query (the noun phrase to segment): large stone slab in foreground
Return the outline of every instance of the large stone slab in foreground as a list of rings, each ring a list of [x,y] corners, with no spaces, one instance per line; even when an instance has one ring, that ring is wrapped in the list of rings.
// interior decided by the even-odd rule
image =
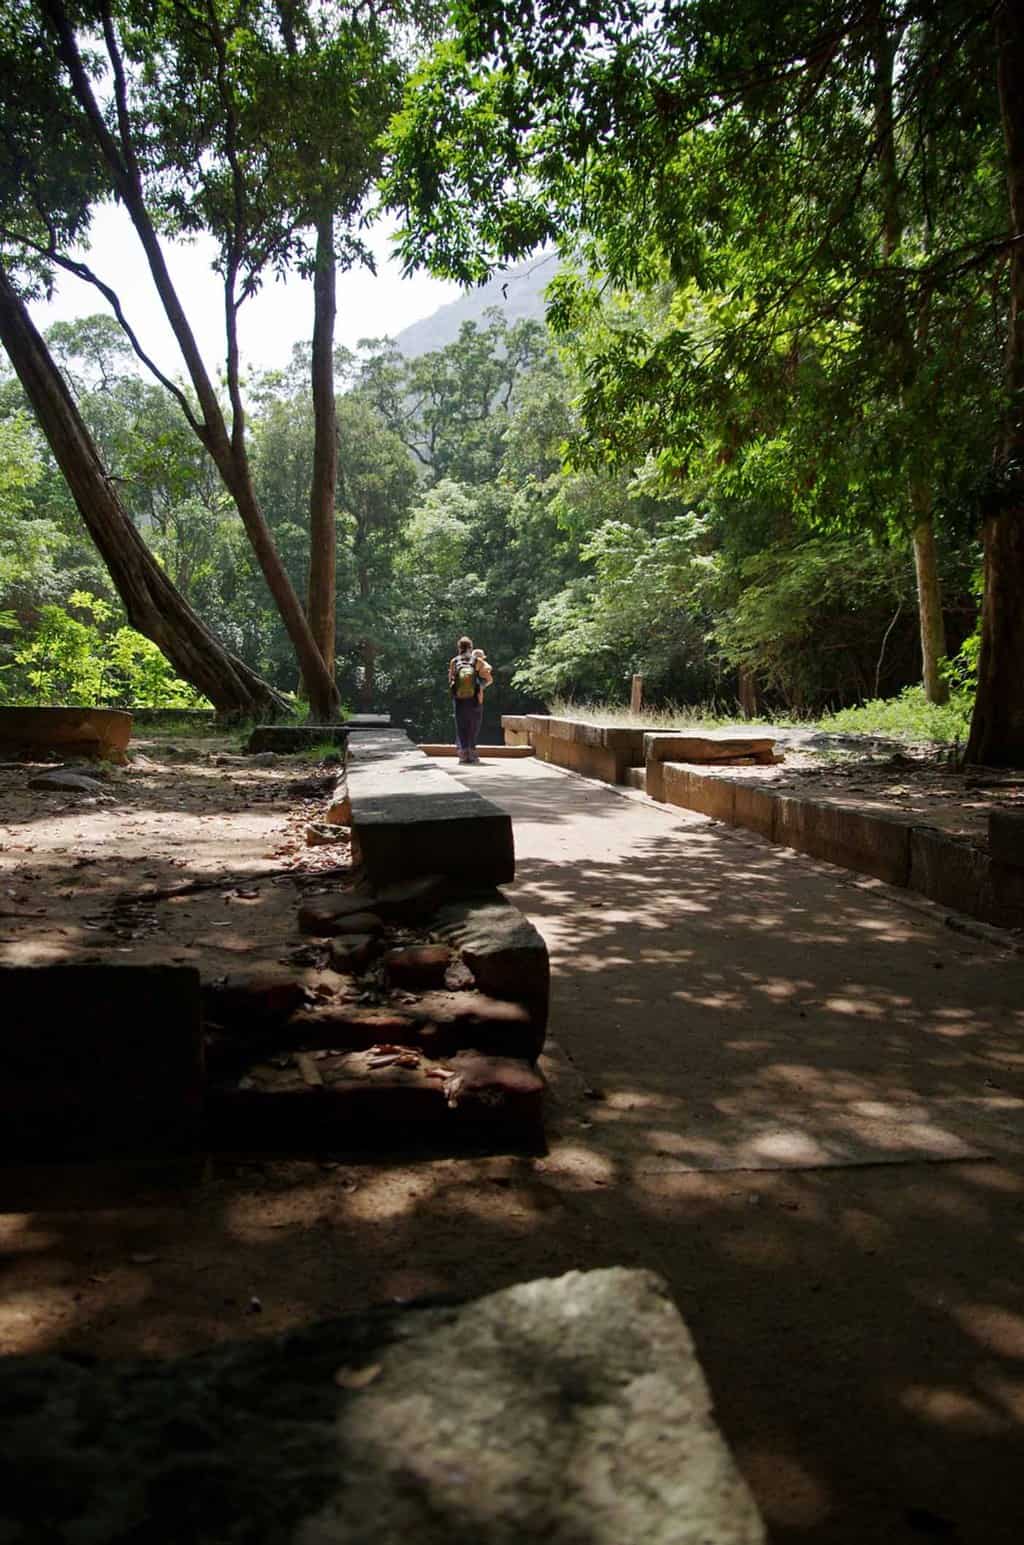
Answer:
[[[236,1344],[179,1361],[81,1364],[52,1357],[3,1359],[0,1392],[9,1413],[0,1535],[13,1539],[63,1539],[107,1545],[242,1545],[525,1545],[762,1545],[765,1535],[757,1510],[714,1423],[709,1392],[687,1331],[657,1276],[618,1268],[525,1283],[463,1306],[366,1312],[270,1341]]]
[[[420,875],[437,875],[466,888],[495,886],[513,880],[515,869],[511,817],[475,791],[465,787],[426,758],[402,731],[357,731],[350,736],[347,772],[347,810],[352,826],[353,856],[375,886]]]

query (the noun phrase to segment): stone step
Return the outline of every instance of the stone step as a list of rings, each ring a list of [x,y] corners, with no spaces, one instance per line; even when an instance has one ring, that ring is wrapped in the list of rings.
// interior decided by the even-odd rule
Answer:
[[[443,1145],[469,1139],[497,1149],[512,1143],[541,1145],[544,1078],[525,1061],[464,1050],[444,1060],[383,1043],[359,1052],[331,1049],[272,1058],[252,1065],[243,1077],[224,1081],[208,1091],[204,1122],[206,1143],[212,1149],[248,1151],[340,1151],[348,1149],[400,1149],[415,1140]]]
[[[478,755],[485,759],[515,759],[534,756],[535,752],[530,745],[493,744],[485,745],[480,744],[476,749]],[[455,744],[429,743],[421,743],[417,748],[428,756],[456,758],[459,749]]]

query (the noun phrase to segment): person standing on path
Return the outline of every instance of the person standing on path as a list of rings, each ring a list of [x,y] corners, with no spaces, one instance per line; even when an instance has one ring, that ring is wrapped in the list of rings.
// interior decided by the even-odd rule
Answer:
[[[454,707],[456,739],[459,763],[476,764],[481,762],[476,748],[481,726],[484,688],[494,679],[492,669],[487,661],[483,650],[474,648],[471,637],[461,636],[457,643],[457,655],[449,662],[448,679]]]

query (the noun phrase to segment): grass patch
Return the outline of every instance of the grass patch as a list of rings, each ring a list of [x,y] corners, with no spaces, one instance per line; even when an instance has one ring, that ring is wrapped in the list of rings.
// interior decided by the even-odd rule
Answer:
[[[842,710],[818,719],[818,726],[823,732],[860,733],[884,736],[912,741],[948,744],[967,740],[973,706],[973,693],[962,689],[952,689],[948,704],[937,705],[927,702],[922,686],[909,686],[894,698],[871,700],[857,707]]]
[[[863,704],[816,718],[800,719],[784,714],[768,714],[758,720],[745,720],[734,707],[713,701],[696,704],[670,704],[633,715],[627,706],[613,703],[577,703],[569,699],[557,699],[548,704],[550,715],[610,726],[635,727],[652,731],[695,728],[734,728],[748,733],[761,725],[815,728],[827,733],[860,734],[886,737],[921,743],[950,744],[967,740],[973,704],[973,692],[952,688],[949,703],[937,706],[926,701],[921,685],[906,687],[897,697],[871,700]]]
[[[325,763],[331,763],[340,764],[344,759],[344,749],[335,742],[328,740],[324,740],[304,749],[300,754],[303,760],[314,764]]]
[[[798,722],[788,715],[777,715],[757,721],[745,719],[735,707],[713,701],[696,704],[667,704],[659,708],[644,708],[639,715],[632,713],[628,707],[610,703],[579,703],[564,699],[555,699],[548,706],[548,711],[553,716],[609,726],[642,728],[649,731],[697,728],[741,728],[748,731],[763,722],[786,728]]]

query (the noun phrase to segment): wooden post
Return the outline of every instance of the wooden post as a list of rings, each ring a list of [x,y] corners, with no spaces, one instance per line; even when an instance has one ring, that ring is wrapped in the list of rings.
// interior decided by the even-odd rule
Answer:
[[[739,702],[742,714],[747,720],[757,717],[757,699],[756,688],[753,674],[748,667],[740,667],[738,671],[738,686]]]
[[[632,678],[630,708],[631,714],[638,715],[642,713],[644,702],[644,678],[642,674],[634,674]]]

